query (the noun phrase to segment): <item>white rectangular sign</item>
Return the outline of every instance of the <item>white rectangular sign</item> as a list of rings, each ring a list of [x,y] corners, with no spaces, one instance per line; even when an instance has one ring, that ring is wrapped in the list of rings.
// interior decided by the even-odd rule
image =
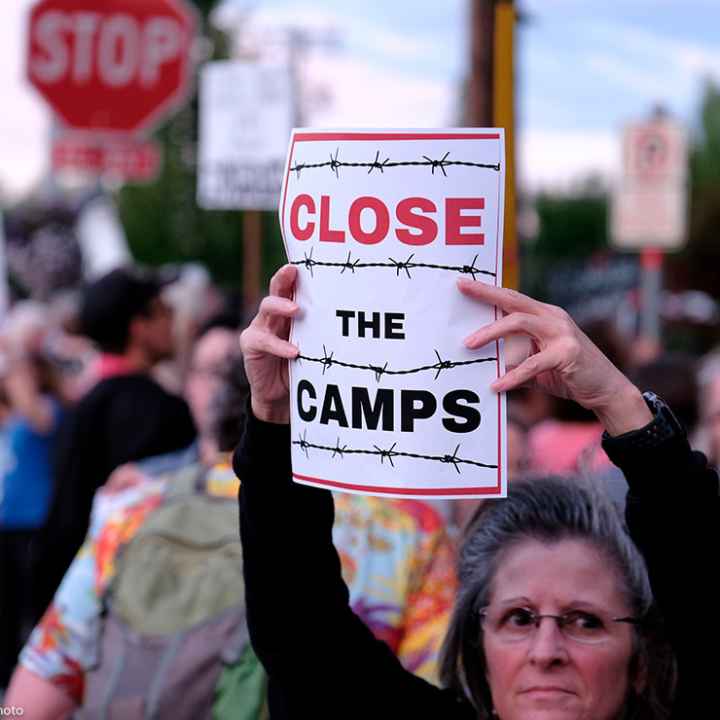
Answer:
[[[504,372],[501,342],[471,352],[462,344],[465,336],[496,319],[497,309],[471,301],[457,290],[457,279],[463,277],[501,285],[504,166],[504,131],[496,129],[329,131],[295,130],[291,138],[279,212],[288,260],[299,268],[296,298],[304,313],[293,324],[290,340],[300,347],[300,357],[290,365],[293,476],[298,482],[346,491],[386,496],[452,498],[505,496],[505,398],[490,391],[490,383]]]
[[[234,60],[209,63],[205,65],[200,77],[200,134],[199,143],[198,204],[207,209],[231,209],[272,210],[278,206],[288,135],[293,125],[292,86],[290,72],[286,66],[269,65]]]
[[[647,122],[628,125],[623,132],[623,173],[621,181],[613,195],[611,222],[611,233],[615,247],[627,250],[638,250],[643,248],[678,249],[684,245],[687,226],[687,203],[686,186],[687,164],[687,139],[683,128],[669,118],[661,117]]]

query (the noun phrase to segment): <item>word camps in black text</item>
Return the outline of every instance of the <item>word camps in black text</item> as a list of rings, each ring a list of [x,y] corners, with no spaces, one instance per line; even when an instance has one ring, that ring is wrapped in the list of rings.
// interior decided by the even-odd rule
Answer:
[[[481,402],[479,396],[470,389],[458,389],[450,391],[439,401],[431,391],[423,389],[403,389],[398,391],[387,388],[378,388],[373,391],[364,386],[341,387],[336,384],[326,384],[320,401],[315,387],[307,378],[298,381],[296,398],[299,417],[304,421],[347,428],[389,431],[414,432],[416,422],[430,419],[435,415],[440,403],[445,414],[441,421],[447,431],[455,433],[469,433],[477,429],[481,422],[481,413],[476,406]],[[336,314],[341,321],[342,336],[348,337],[354,329],[360,338],[404,340],[404,313],[385,313],[381,323],[381,313],[366,313],[337,309]]]

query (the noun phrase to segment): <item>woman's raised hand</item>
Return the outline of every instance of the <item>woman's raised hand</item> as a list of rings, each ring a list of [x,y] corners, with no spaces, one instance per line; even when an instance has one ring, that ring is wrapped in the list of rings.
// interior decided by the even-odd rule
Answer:
[[[298,269],[291,265],[285,265],[271,278],[269,295],[263,299],[257,315],[241,335],[240,342],[251,391],[252,410],[255,417],[266,422],[289,423],[289,397],[288,360],[297,357],[299,349],[288,341],[291,320],[297,315],[299,308],[292,300]]]
[[[468,297],[496,306],[504,312],[505,316],[473,333],[464,340],[469,349],[476,349],[498,339],[513,336],[524,336],[530,340],[523,345],[509,341],[506,346],[507,373],[491,386],[497,392],[507,391],[522,385],[533,383],[555,396],[572,399],[595,413],[612,436],[642,427],[652,420],[652,415],[639,391],[610,361],[577,326],[568,313],[558,307],[540,302],[510,289],[499,288],[477,281],[462,279],[458,281],[459,290]]]

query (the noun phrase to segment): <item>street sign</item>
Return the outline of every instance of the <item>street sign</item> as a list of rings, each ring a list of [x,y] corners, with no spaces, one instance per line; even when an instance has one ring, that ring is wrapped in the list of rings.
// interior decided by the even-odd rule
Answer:
[[[658,117],[647,122],[629,125],[623,133],[623,176],[614,193],[611,220],[613,242],[617,248],[629,250],[652,248],[664,250],[677,250],[685,243],[687,207],[686,186],[687,164],[687,140],[683,128],[667,117]]]
[[[125,139],[104,140],[95,135],[76,134],[70,133],[54,138],[51,153],[53,170],[75,170],[97,176],[109,176],[117,180],[140,183],[153,181],[158,175],[161,164],[161,150],[158,143],[131,138]]]
[[[27,67],[28,79],[39,91],[65,125],[75,129],[91,131],[137,132],[158,120],[185,99],[187,93],[191,49],[195,28],[195,14],[183,0],[70,0],[42,0],[33,7],[30,15]]]
[[[199,149],[198,204],[207,209],[275,210],[278,204],[289,134],[293,124],[292,84],[288,67],[240,61],[221,61],[207,64],[200,77],[200,138]]]

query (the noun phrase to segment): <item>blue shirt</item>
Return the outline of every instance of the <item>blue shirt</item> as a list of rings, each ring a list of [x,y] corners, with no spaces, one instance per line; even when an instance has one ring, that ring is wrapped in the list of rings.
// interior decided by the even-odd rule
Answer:
[[[52,450],[60,423],[62,411],[58,402],[52,399],[53,422],[50,431],[45,434],[37,433],[26,420],[19,416],[11,416],[0,433],[0,529],[38,529],[45,523],[49,510],[53,487]]]

